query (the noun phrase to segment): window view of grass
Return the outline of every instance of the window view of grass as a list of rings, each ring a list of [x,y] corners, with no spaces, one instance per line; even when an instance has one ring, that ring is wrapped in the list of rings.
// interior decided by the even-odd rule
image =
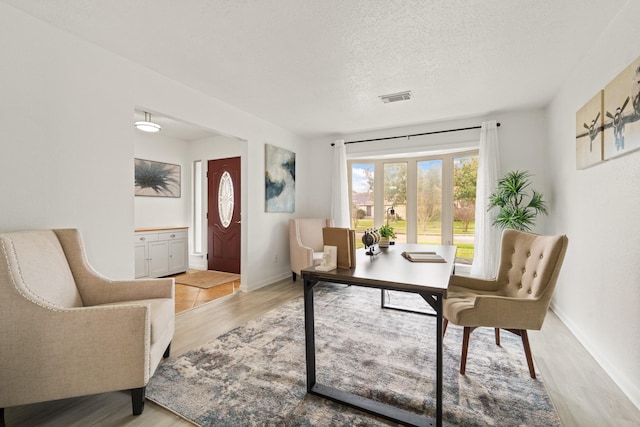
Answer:
[[[412,206],[407,206],[408,167],[409,163],[405,161],[352,163],[351,167],[352,203],[352,226],[356,231],[356,244],[358,248],[364,247],[361,238],[366,230],[373,229],[376,223],[373,216],[374,211],[383,212],[383,219],[377,221],[378,225],[382,223],[392,226],[396,235],[395,242],[415,241],[422,244],[441,244],[443,239],[442,202],[444,195],[453,196],[453,209],[444,209],[449,216],[448,225],[453,219],[453,230],[445,230],[444,234],[448,242],[453,236],[453,244],[457,246],[457,263],[471,263],[474,255],[475,196],[478,161],[477,155],[463,155],[459,157],[453,156],[421,160],[414,163],[416,170],[413,186],[417,191],[417,198],[413,199]],[[448,179],[454,185],[443,189],[443,159],[453,165],[453,175]],[[384,185],[382,200],[374,200],[374,172],[381,174],[383,179],[376,182]],[[407,208],[414,209],[412,217],[417,218],[417,223],[410,227],[415,234],[408,239],[407,232]]]
[[[357,225],[354,228],[358,237],[356,243],[356,248],[361,248],[364,246],[360,238],[366,230],[374,228],[373,219],[362,219],[357,221]],[[457,243],[457,258],[465,258],[471,260],[473,256],[474,247],[473,243]],[[469,236],[473,237],[474,233],[474,222],[470,222],[465,232],[465,223],[461,221],[454,221],[454,232],[456,235]],[[418,243],[423,244],[441,244],[441,234],[436,234],[422,233],[418,235]],[[389,223],[397,234],[406,235],[406,221],[403,220],[399,221],[390,221]],[[440,221],[434,221],[427,224],[427,228],[439,229],[440,225]]]
[[[473,260],[474,246],[474,230],[477,173],[478,167],[478,155],[459,157],[454,159],[454,207],[453,205],[454,219],[453,242],[458,248],[456,256],[458,262],[470,264]]]

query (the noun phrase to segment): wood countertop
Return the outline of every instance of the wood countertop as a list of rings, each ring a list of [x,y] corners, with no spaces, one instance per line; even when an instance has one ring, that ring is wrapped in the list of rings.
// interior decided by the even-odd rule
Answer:
[[[190,227],[184,226],[178,226],[174,227],[163,227],[143,228],[135,229],[134,232],[145,232],[164,231],[180,229],[187,229]]]

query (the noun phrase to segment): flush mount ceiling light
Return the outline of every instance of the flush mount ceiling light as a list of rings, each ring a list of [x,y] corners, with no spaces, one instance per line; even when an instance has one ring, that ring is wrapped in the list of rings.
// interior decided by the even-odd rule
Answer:
[[[410,100],[411,98],[411,91],[406,91],[402,92],[379,96],[380,99],[385,103],[389,103],[401,101]]]
[[[149,112],[144,112],[145,116],[145,121],[136,121],[134,124],[135,127],[140,130],[145,132],[149,132],[153,133],[161,131],[161,126],[151,121],[151,116]]]

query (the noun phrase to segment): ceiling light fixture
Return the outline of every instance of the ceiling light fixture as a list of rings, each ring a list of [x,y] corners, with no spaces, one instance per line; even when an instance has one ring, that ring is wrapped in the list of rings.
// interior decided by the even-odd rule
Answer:
[[[379,96],[380,99],[385,103],[389,103],[401,101],[410,100],[411,98],[411,91],[406,91],[402,92]]]
[[[153,133],[161,131],[161,126],[151,121],[151,116],[149,112],[144,112],[145,116],[145,121],[136,121],[134,124],[135,127],[140,130],[145,132],[149,132]]]

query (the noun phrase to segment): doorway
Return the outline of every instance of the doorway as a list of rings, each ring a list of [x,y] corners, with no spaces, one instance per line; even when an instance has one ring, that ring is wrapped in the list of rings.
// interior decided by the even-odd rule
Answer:
[[[207,181],[208,185],[207,238],[208,247],[207,262],[209,270],[219,271],[240,274],[241,244],[241,157],[228,158],[208,161]]]
[[[135,107],[134,112],[134,121],[143,119],[145,110],[153,113],[153,120],[161,126],[162,132],[150,134],[134,130],[134,158],[147,158],[173,164],[179,164],[182,168],[182,197],[160,199],[149,197],[134,198],[134,228],[147,228],[151,226],[189,226],[189,274],[213,268],[223,271],[240,271],[241,248],[240,219],[241,171],[240,162],[236,164],[237,173],[230,173],[233,191],[237,196],[233,203],[235,212],[228,231],[223,227],[216,237],[222,239],[220,243],[214,243],[208,218],[220,217],[219,211],[210,208],[206,198],[217,201],[220,187],[219,182],[212,184],[214,172],[209,176],[205,175],[209,159],[241,158],[247,155],[246,141],[237,137],[223,134],[183,120],[160,113],[152,109]],[[204,288],[176,281],[176,313],[233,293],[241,288],[241,279],[237,278],[230,282]],[[219,254],[214,249],[224,249],[221,259],[235,258],[235,269],[210,265],[207,252],[215,259]],[[238,238],[232,245],[229,234],[235,234]],[[192,184],[191,192],[187,191],[189,180]],[[234,249],[235,255],[229,258],[230,250]],[[207,244],[213,250],[207,251]]]

